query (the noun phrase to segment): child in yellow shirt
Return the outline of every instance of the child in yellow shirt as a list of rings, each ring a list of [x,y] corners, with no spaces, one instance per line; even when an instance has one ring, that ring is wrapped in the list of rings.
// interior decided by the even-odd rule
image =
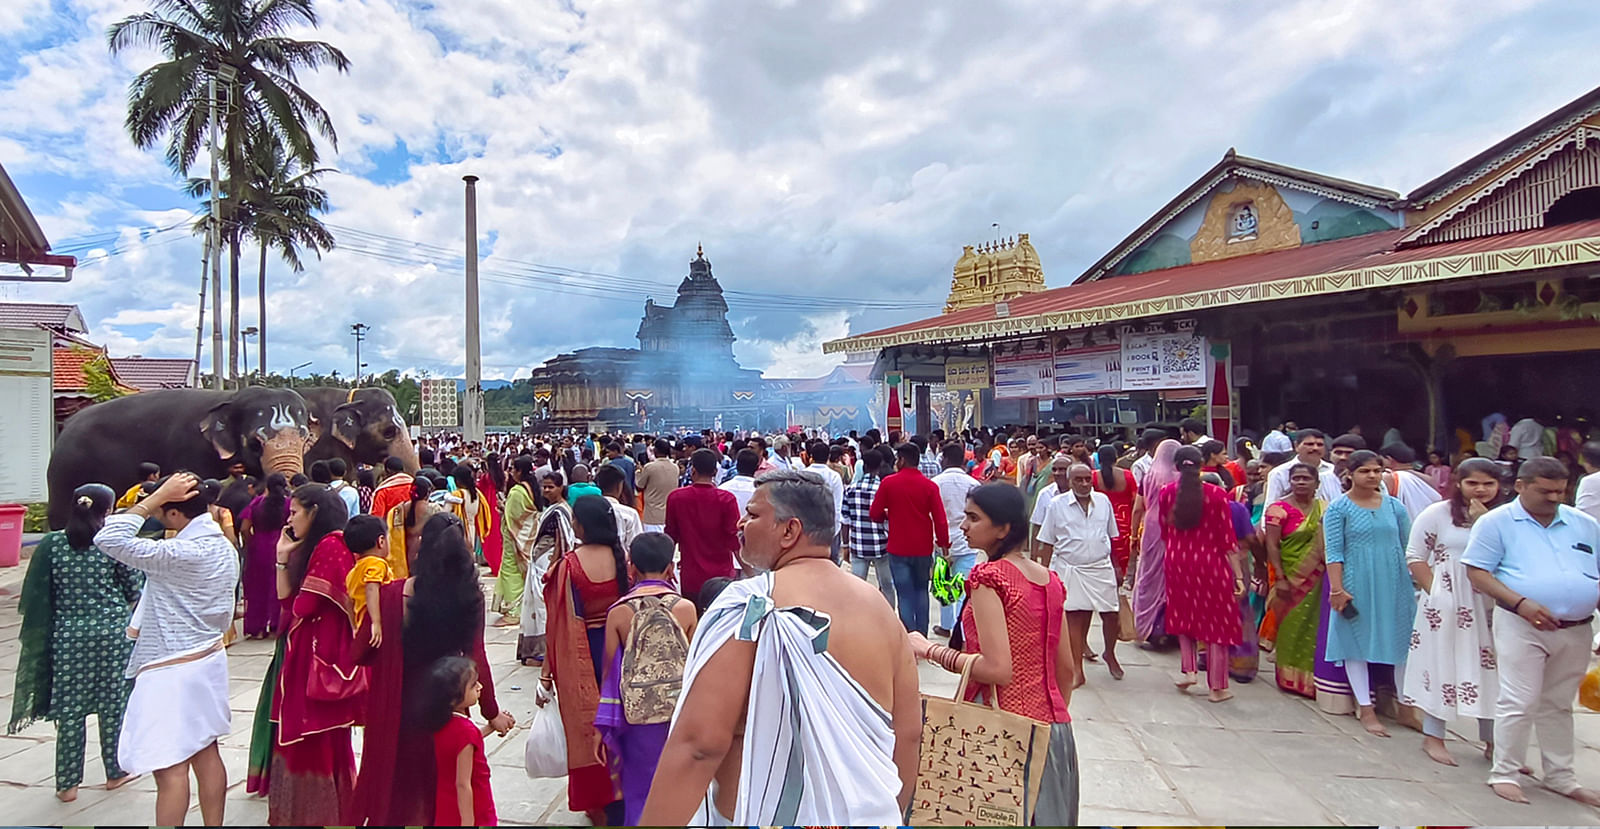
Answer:
[[[388,550],[386,521],[375,516],[359,515],[350,519],[344,531],[345,544],[358,558],[347,579],[346,587],[352,602],[352,624],[358,630],[367,613],[372,617],[370,644],[374,647],[380,646],[382,641],[382,626],[379,597],[379,587],[393,580],[393,575],[387,560]]]

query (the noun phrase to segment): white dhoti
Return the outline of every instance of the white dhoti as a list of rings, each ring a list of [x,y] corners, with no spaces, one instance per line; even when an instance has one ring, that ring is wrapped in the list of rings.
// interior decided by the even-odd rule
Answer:
[[[128,701],[119,740],[118,763],[128,774],[144,774],[168,768],[183,762],[231,731],[228,663],[225,649],[218,650],[195,661],[144,670],[138,674]]]
[[[526,637],[543,636],[546,632],[547,612],[542,593],[548,566],[547,555],[536,555],[531,560],[526,576],[520,612],[520,635]]]
[[[1116,612],[1119,608],[1116,574],[1111,560],[1106,558],[1085,564],[1072,564],[1057,556],[1052,560],[1050,569],[1058,574],[1066,589],[1065,610],[1073,611]]]
[[[689,650],[677,715],[705,664],[731,639],[756,642],[738,791],[732,825],[899,825],[903,820],[897,800],[901,784],[893,756],[895,741],[891,717],[825,650],[830,621],[826,615],[803,608],[775,608],[771,595],[774,576],[769,573],[731,583],[706,612]],[[725,825],[730,820],[716,813],[712,791],[708,791],[690,825]]]

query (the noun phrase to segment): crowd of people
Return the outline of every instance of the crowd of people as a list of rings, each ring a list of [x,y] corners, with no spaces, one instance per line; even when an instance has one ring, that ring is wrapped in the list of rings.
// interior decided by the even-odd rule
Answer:
[[[275,640],[251,730],[248,790],[266,798],[271,824],[495,824],[484,737],[518,725],[500,705],[484,645],[485,625],[517,628],[516,661],[540,671],[533,702],[560,714],[569,807],[597,824],[899,824],[905,820],[923,735],[916,660],[965,676],[968,698],[1051,725],[1035,823],[1075,825],[1080,787],[1069,702],[1097,663],[1119,681],[1118,641],[1180,652],[1174,685],[1187,693],[1205,673],[1207,700],[1224,704],[1270,653],[1276,685],[1387,738],[1378,696],[1391,690],[1402,723],[1414,712],[1427,757],[1454,766],[1444,730],[1454,718],[1476,718],[1496,793],[1525,801],[1518,779],[1536,727],[1544,786],[1600,807],[1574,775],[1571,707],[1591,649],[1591,621],[1600,599],[1600,441],[1571,446],[1587,475],[1578,478],[1523,426],[1498,419],[1473,446],[1419,455],[1393,432],[1374,451],[1357,429],[1334,436],[1288,423],[1226,446],[1198,420],[1143,431],[1134,443],[1016,428],[901,434],[498,435],[478,444],[447,433],[419,440],[415,472],[393,457],[376,469],[319,460],[302,476],[204,480],[148,464],[144,481],[120,496],[97,483],[78,489],[69,526],[41,541],[27,572],[12,732],[42,718],[57,723],[57,797],[71,801],[83,777],[84,717],[97,713],[108,789],[150,772],[158,788],[155,823],[182,824],[193,779],[205,823],[221,824],[227,782],[216,741],[231,731],[226,647],[238,620],[243,636]]]

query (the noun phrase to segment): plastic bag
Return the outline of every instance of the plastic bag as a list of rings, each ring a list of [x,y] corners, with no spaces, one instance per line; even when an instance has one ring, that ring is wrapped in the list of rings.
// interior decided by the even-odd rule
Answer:
[[[558,778],[568,775],[566,741],[563,724],[558,704],[552,695],[550,702],[537,710],[530,725],[525,745],[525,768],[530,778]]]
[[[1581,705],[1591,710],[1600,711],[1600,664],[1590,668],[1581,681],[1578,692],[1578,700]]]

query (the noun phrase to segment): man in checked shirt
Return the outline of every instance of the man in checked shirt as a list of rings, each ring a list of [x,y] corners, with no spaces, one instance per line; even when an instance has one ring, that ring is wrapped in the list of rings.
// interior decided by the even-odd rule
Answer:
[[[849,562],[855,576],[866,580],[869,567],[875,569],[878,587],[892,609],[896,606],[895,593],[887,557],[888,522],[875,522],[870,519],[870,509],[881,482],[881,471],[887,452],[877,447],[862,452],[861,461],[863,473],[860,481],[846,488],[844,495],[842,531],[842,558]]]

